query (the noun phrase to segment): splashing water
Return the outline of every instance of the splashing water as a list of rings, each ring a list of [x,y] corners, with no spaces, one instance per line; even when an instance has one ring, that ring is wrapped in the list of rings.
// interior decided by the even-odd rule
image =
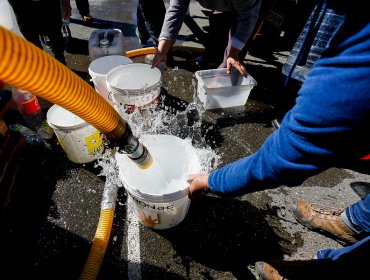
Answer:
[[[193,150],[195,151],[200,164],[200,168],[199,172],[208,172],[220,165],[220,156],[215,153],[207,143],[201,132],[202,119],[201,117],[204,109],[200,102],[193,102],[188,104],[182,112],[165,105],[165,97],[162,96],[162,100],[160,106],[152,106],[140,111],[136,109],[130,114],[126,113],[123,106],[118,107],[120,115],[130,126],[135,136],[139,138],[139,142],[146,135],[173,135],[185,140],[186,144],[191,143]],[[186,184],[186,180],[190,174],[185,171],[175,179],[166,175],[167,170],[163,170],[164,162],[169,159],[162,159],[163,150],[159,148],[153,148],[147,147],[154,160],[153,164],[150,168],[143,170],[139,170],[140,174],[145,177],[145,183],[149,185],[144,187],[144,191],[151,193],[150,188],[153,188],[153,182],[157,183],[156,189],[161,193],[167,193],[176,190],[176,187]],[[98,159],[97,165],[103,168],[99,175],[107,177],[105,178],[118,186],[124,186],[117,162],[120,157],[114,155],[115,151],[107,149],[103,155]],[[197,84],[193,81],[192,85],[194,93]],[[195,92],[192,100],[197,100]],[[145,142],[142,143],[147,146]]]

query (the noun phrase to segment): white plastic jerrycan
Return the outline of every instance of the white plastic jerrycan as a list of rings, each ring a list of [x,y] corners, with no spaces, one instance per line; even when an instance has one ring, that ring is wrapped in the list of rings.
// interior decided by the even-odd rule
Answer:
[[[111,55],[124,55],[125,53],[123,42],[124,37],[121,30],[117,29],[99,29],[92,32],[89,39],[88,46],[89,50],[90,62],[100,57]]]

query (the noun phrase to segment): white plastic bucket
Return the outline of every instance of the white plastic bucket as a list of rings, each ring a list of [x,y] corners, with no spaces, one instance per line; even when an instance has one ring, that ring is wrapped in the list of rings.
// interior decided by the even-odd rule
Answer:
[[[86,163],[95,160],[104,150],[103,142],[100,136],[100,132],[94,127],[79,117],[62,107],[55,104],[47,111],[47,121],[50,127],[52,127],[59,142],[69,159],[70,160],[76,163]]]
[[[136,107],[140,110],[145,108],[151,105],[154,106],[160,102],[160,93],[162,82],[162,76],[161,71],[157,68],[151,68],[151,65],[143,63],[133,63],[131,64],[123,65],[112,69],[107,75],[106,82],[107,80],[107,87],[112,95],[114,101],[114,105],[117,109],[121,109],[128,113],[132,113]]]
[[[0,0],[0,26],[2,26],[10,30],[12,29],[14,25],[13,23],[11,11],[11,8],[7,0]]]
[[[119,171],[120,177],[123,182],[128,193],[129,205],[134,210],[140,223],[147,227],[154,229],[166,229],[174,227],[183,221],[187,213],[190,206],[190,200],[188,197],[188,190],[189,186],[187,179],[189,175],[200,172],[201,166],[198,156],[195,149],[190,142],[171,135],[144,135],[139,139],[148,149],[154,159],[153,164],[150,168],[144,170],[137,167],[126,155],[122,154],[116,153],[116,159],[119,166]]]
[[[94,84],[96,91],[107,101],[113,106],[113,100],[109,95],[109,91],[106,84],[106,76],[109,71],[117,66],[124,65],[132,63],[132,60],[122,55],[111,55],[100,57],[91,62],[88,69],[90,75]]]

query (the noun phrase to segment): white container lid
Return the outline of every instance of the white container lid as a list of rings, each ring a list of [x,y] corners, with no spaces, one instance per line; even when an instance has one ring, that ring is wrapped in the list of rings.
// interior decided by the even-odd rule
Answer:
[[[118,89],[127,90],[141,90],[149,87],[156,86],[160,82],[161,78],[161,71],[157,68],[151,68],[151,65],[142,63],[134,63],[130,64],[119,66],[111,70],[107,75],[107,84],[111,87]]]
[[[63,129],[75,129],[87,125],[87,123],[82,119],[76,115],[64,108],[56,104],[55,104],[48,110],[47,115],[47,120],[49,124],[52,128]]]
[[[119,55],[110,55],[106,56],[100,57],[91,62],[89,66],[89,72],[95,74],[102,75],[106,75],[109,71],[118,66],[123,65],[130,64],[134,62],[129,58],[125,56]]]

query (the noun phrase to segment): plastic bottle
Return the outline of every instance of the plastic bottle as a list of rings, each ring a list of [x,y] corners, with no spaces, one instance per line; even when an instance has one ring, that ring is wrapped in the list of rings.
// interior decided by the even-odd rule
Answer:
[[[311,69],[314,63],[320,58],[323,51],[324,51],[334,32],[337,28],[344,20],[344,16],[336,14],[332,9],[323,9],[316,11],[319,7],[316,7],[311,13],[311,14],[293,47],[282,69],[282,73],[290,78],[292,78],[302,82],[307,78],[308,73]],[[308,38],[309,30],[314,28],[316,24],[318,30],[313,38]],[[302,48],[308,45],[307,49],[301,55]],[[302,55],[298,62],[297,60],[297,56]]]
[[[12,93],[12,97],[28,128],[35,131],[44,139],[50,140],[49,139],[53,138],[54,134],[53,130],[46,124],[45,118],[38,100],[36,96],[30,92],[15,88],[13,88]]]
[[[15,132],[19,132],[25,139],[27,144],[34,146],[43,146],[46,148],[50,149],[51,145],[43,138],[37,133],[31,129],[22,125],[16,123],[14,124],[10,124],[9,127],[10,130]]]

